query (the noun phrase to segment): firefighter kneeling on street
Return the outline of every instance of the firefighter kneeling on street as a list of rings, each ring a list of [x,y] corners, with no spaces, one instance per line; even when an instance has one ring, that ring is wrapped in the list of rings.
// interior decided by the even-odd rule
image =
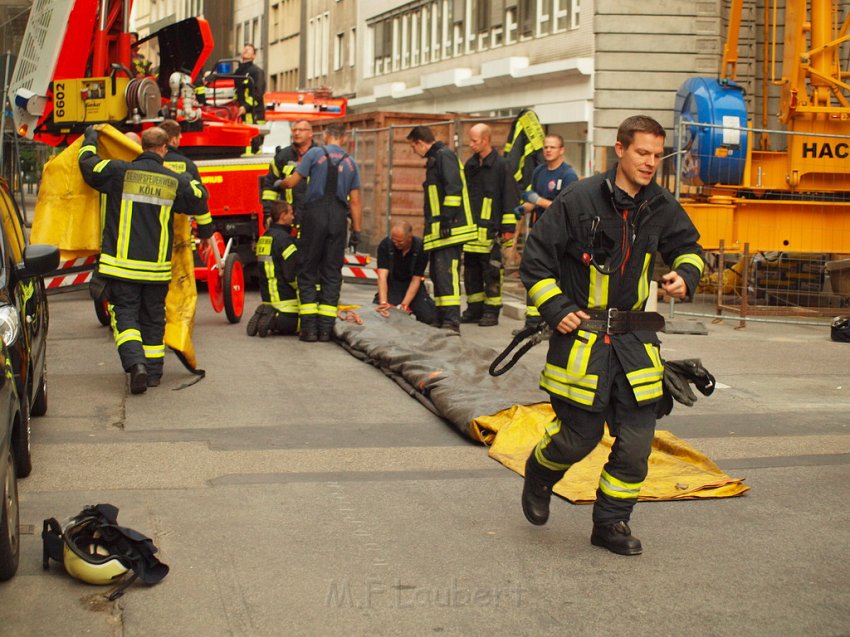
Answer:
[[[299,260],[295,241],[291,235],[294,212],[289,203],[277,199],[269,204],[270,224],[264,235],[257,241],[256,252],[259,268],[261,303],[248,323],[246,332],[250,336],[258,335],[264,337],[270,334],[295,334],[298,329],[299,308],[298,291],[296,279]]]

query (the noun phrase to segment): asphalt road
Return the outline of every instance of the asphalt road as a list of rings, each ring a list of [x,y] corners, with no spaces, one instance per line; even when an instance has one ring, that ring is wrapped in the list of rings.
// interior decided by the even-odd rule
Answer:
[[[714,394],[658,423],[712,457],[730,475],[745,478],[752,491],[739,498],[638,504],[631,527],[645,546],[640,557],[621,557],[590,545],[591,509],[556,499],[547,527],[528,525],[520,510],[521,478],[488,458],[485,447],[468,442],[374,368],[355,359],[336,344],[305,344],[292,337],[248,338],[243,324],[231,325],[201,295],[194,342],[208,377],[189,388],[174,391],[191,379],[169,353],[163,386],[130,397],[108,329],[98,325],[86,292],[50,297],[49,415],[33,421],[34,474],[20,482],[22,553],[18,576],[0,586],[0,632],[4,637],[41,635],[150,636],[407,635],[779,635],[834,636],[850,634],[850,514],[846,505],[850,470],[850,345],[832,343],[824,327],[755,324],[736,331],[737,321],[708,325],[708,336],[663,334],[665,358],[700,357],[722,384]],[[134,584],[120,600],[104,602],[101,589],[74,581],[57,565],[42,571],[40,530],[43,518],[69,516],[100,501],[120,507],[119,522],[152,537],[172,572],[156,587]],[[463,327],[463,336],[500,349],[520,321],[505,317],[498,328]],[[345,285],[342,302],[369,302],[371,291],[365,286]],[[523,361],[540,367],[546,349],[539,345]],[[249,316],[258,298],[251,293],[245,311]]]

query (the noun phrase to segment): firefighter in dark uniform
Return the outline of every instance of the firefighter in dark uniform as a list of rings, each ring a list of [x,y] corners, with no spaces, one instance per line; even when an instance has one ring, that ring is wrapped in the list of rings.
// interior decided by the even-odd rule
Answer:
[[[359,243],[361,227],[361,203],[359,170],[356,163],[342,148],[346,134],[344,125],[336,122],[328,125],[324,131],[324,146],[312,148],[306,153],[294,172],[282,181],[281,188],[294,188],[303,180],[309,179],[300,229],[299,249],[301,260],[297,279],[300,297],[300,340],[307,342],[330,341],[335,321],[342,280],[341,270],[343,266],[349,215],[351,219],[351,231],[348,244],[353,250]]]
[[[677,200],[653,180],[664,151],[665,131],[654,119],[636,115],[621,123],[614,148],[619,161],[611,171],[582,180],[560,194],[531,231],[520,268],[522,280],[545,322],[553,329],[540,387],[549,393],[556,417],[527,460],[522,500],[523,510],[530,523],[541,525],[548,520],[551,489],[571,466],[586,456],[600,441],[606,421],[616,440],[599,481],[593,513],[592,543],[622,555],[636,555],[643,551],[639,540],[632,536],[628,523],[646,474],[656,419],[656,404],[662,395],[663,365],[657,333],[649,330],[645,308],[657,252],[671,269],[660,282],[668,295],[680,299],[694,293],[704,266],[698,232]],[[610,308],[620,310],[618,329],[611,329]]]
[[[519,190],[506,161],[491,145],[491,128],[485,124],[476,124],[469,129],[469,144],[473,154],[467,161],[464,167],[471,205],[477,227],[477,238],[463,245],[464,282],[468,306],[461,316],[461,323],[477,323],[481,326],[497,326],[502,303],[502,293],[504,274],[502,250],[512,244],[516,222],[514,209],[519,198]]]
[[[268,221],[271,203],[282,198],[294,208],[296,228],[300,223],[300,215],[304,197],[307,187],[307,181],[302,181],[295,188],[280,190],[281,181],[290,175],[308,150],[313,147],[313,139],[312,126],[308,120],[297,120],[292,123],[290,127],[292,144],[278,150],[270,164],[269,169],[262,181],[262,189],[261,196],[264,214]]]
[[[149,128],[142,133],[142,153],[132,162],[102,159],[97,154],[97,129],[88,127],[79,155],[79,166],[87,184],[106,195],[105,215],[98,275],[106,279],[106,290],[115,340],[124,370],[129,373],[131,393],[138,394],[157,384],[162,374],[164,356],[165,300],[171,275],[173,215],[177,212],[194,215],[204,249],[212,232],[212,220],[207,207],[207,191],[187,173],[177,174],[162,165],[167,149],[168,134],[159,127]]]
[[[258,335],[264,338],[268,333],[285,334],[297,334],[299,307],[296,278],[298,266],[297,248],[292,233],[294,214],[292,207],[285,201],[277,200],[271,202],[270,211],[271,222],[266,231],[258,240],[255,251],[259,266],[259,286],[262,301],[247,325],[247,334],[251,336]]]
[[[175,172],[180,173],[187,172],[193,180],[201,183],[201,179],[199,171],[195,163],[189,158],[178,151],[182,133],[181,125],[176,121],[172,119],[167,119],[160,122],[159,127],[163,129],[168,136],[167,151],[163,162],[166,167]]]
[[[426,126],[415,126],[406,137],[414,153],[426,159],[426,178],[423,184],[425,225],[424,248],[430,255],[429,273],[434,285],[434,296],[440,327],[456,332],[460,332],[460,297],[459,276],[462,245],[477,237],[477,228],[474,223],[463,167],[456,155],[442,142],[436,140],[430,128]]]
[[[248,124],[257,125],[264,122],[265,118],[264,98],[265,88],[265,72],[254,62],[256,55],[254,44],[246,43],[243,47],[241,62],[235,70],[234,75],[246,76],[245,80],[236,83],[236,97],[239,104],[238,114],[244,123]],[[253,153],[258,153],[263,141],[263,135],[258,135],[252,139],[251,149]]]

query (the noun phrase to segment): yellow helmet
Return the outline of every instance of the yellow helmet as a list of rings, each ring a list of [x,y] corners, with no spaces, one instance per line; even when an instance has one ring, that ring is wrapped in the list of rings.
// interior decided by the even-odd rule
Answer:
[[[86,518],[81,520],[74,519],[63,530],[65,545],[63,551],[63,564],[68,574],[84,582],[97,585],[107,585],[115,583],[127,573],[129,568],[123,564],[120,557],[111,553],[107,547],[99,541],[98,532],[90,533],[92,518]]]
[[[84,582],[99,585],[118,584],[108,599],[114,599],[138,578],[148,585],[158,583],[170,569],[153,555],[158,551],[149,538],[130,528],[119,526],[117,522],[118,509],[109,503],[85,507],[80,513],[61,524],[54,518],[45,519],[42,532],[43,548],[43,568],[48,569],[50,559],[62,562],[68,574]]]

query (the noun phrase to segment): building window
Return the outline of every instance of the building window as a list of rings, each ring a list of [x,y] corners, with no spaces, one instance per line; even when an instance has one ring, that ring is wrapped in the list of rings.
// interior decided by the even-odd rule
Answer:
[[[280,5],[276,3],[271,6],[271,25],[270,42],[272,43],[277,42],[280,38]]]
[[[334,48],[334,70],[337,71],[341,70],[343,66],[344,50],[344,33],[341,32],[336,34]]]
[[[357,47],[356,32],[356,28],[352,27],[350,30],[349,43],[348,65],[353,68],[356,64],[356,55]]]

